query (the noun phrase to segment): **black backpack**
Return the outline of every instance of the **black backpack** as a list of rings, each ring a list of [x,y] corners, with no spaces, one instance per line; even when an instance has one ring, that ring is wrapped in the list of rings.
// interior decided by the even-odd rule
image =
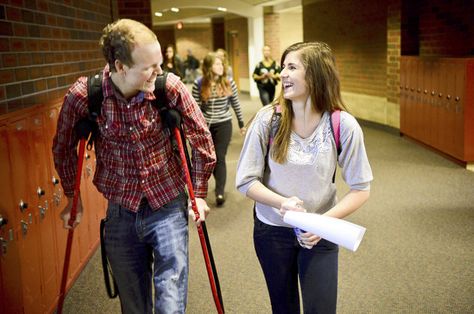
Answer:
[[[88,107],[89,113],[88,117],[81,120],[76,126],[76,132],[84,137],[89,139],[86,148],[91,149],[97,137],[99,131],[97,121],[97,119],[100,114],[103,100],[102,82],[103,76],[101,71],[100,73],[88,77],[87,83]],[[165,72],[161,75],[157,76],[155,83],[155,89],[154,91],[155,99],[152,103],[159,111],[161,118],[166,128],[170,127],[169,119],[167,118],[168,104],[166,96],[166,82],[168,73]]]

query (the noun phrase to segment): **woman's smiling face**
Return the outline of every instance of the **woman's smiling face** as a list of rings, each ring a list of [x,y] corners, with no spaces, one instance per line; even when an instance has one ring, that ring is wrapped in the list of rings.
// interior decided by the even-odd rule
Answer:
[[[305,79],[306,71],[301,61],[300,57],[300,53],[298,51],[294,51],[287,54],[283,63],[282,68],[281,75],[284,97],[284,98],[292,101],[293,102],[297,101],[301,101],[305,102],[309,95],[309,90]]]

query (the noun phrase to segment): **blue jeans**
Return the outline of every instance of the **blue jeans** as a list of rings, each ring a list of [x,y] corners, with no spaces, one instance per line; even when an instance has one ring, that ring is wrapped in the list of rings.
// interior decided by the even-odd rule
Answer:
[[[187,298],[188,276],[189,263],[188,258],[188,223],[186,194],[182,193],[179,197],[165,205],[157,211],[153,211],[146,200],[142,201],[139,211],[135,213],[117,204],[109,202],[105,227],[105,244],[107,254],[118,288],[122,312],[128,314],[135,314],[153,313],[152,284],[153,279],[155,294],[155,313],[185,313]]]
[[[322,239],[311,249],[302,248],[298,243],[293,228],[271,226],[263,223],[255,216],[254,221],[254,243],[256,252],[264,274],[271,301],[273,313],[289,314],[300,313],[300,309],[298,289],[298,275],[300,282],[304,313],[317,314],[336,313],[338,269],[338,245]]]

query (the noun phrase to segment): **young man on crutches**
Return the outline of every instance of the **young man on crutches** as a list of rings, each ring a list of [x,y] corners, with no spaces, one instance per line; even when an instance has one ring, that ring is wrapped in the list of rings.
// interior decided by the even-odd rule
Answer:
[[[107,64],[103,70],[102,89],[104,97],[100,114],[97,119],[99,132],[95,140],[97,162],[94,183],[98,189],[109,200],[105,225],[105,246],[118,289],[123,313],[152,313],[154,306],[155,313],[184,313],[186,308],[188,271],[188,205],[182,167],[172,148],[169,132],[164,131],[159,111],[152,103],[156,77],[163,72],[160,67],[163,59],[160,45],[154,33],[144,25],[133,20],[121,19],[105,27],[100,42]],[[180,111],[184,132],[192,148],[192,174],[197,206],[201,214],[198,224],[210,210],[204,199],[207,193],[207,183],[215,164],[215,154],[212,140],[204,119],[195,101],[178,77],[169,73],[166,84],[167,107]],[[88,116],[87,78],[81,77],[71,87],[65,97],[53,146],[54,159],[66,196],[72,200],[77,155],[76,151],[77,139],[74,133],[74,125],[81,119]],[[72,204],[71,200],[62,214],[66,228]],[[77,224],[81,221],[82,206],[79,200]],[[154,282],[155,300],[152,299],[152,286]]]

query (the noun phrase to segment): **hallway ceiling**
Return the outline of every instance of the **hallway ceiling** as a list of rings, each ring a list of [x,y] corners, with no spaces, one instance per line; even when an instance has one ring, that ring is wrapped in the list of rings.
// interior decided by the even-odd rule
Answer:
[[[259,8],[266,6],[273,6],[292,7],[301,5],[301,0],[222,0],[218,1],[200,0],[188,1],[190,0],[175,0],[171,1],[155,0],[151,0],[152,20],[153,25],[158,26],[175,24],[181,22],[188,24],[209,23],[211,18],[235,16],[236,15],[247,16],[251,16],[252,12]],[[178,8],[180,12],[173,12],[170,8]],[[218,11],[219,7],[229,9],[226,11]],[[163,16],[156,16],[155,12],[159,12]],[[228,8],[234,8],[234,11]]]

